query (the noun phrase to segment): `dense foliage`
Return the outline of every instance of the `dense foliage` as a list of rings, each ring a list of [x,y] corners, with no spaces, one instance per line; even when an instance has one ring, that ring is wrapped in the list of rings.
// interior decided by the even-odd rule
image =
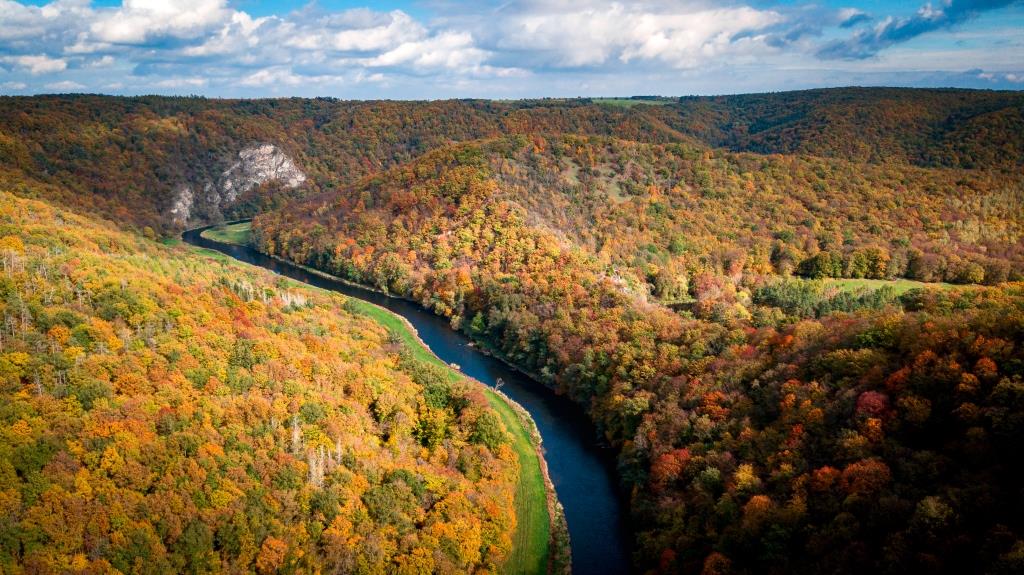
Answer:
[[[202,188],[203,182],[217,176],[240,149],[255,142],[272,142],[292,157],[310,177],[303,188],[285,193],[273,185],[251,191],[227,206],[198,211],[196,221],[212,221],[285,205],[290,198],[345,186],[449,143],[512,134],[606,135],[645,143],[698,143],[740,151],[824,156],[887,165],[906,164],[1019,171],[1024,157],[1024,97],[1018,92],[989,92],[958,90],[833,89],[783,93],[682,99],[678,102],[624,107],[581,99],[502,102],[470,100],[435,102],[355,102],[326,99],[225,100],[154,97],[120,98],[85,95],[0,97],[0,183],[16,193],[52,199],[123,221],[164,231],[175,229],[168,212],[181,185]]]
[[[449,378],[446,370],[412,359],[378,324],[348,311],[343,297],[294,286],[269,274],[159,244],[43,204],[3,193],[0,204],[0,572],[248,572],[457,573],[497,571],[509,553],[515,522],[513,503],[518,464],[502,425],[477,387]]]
[[[719,573],[809,572],[826,573],[1016,573],[1024,569],[1024,524],[1021,520],[1024,467],[1014,454],[1024,436],[1024,286],[963,292],[909,292],[902,299],[909,312],[896,306],[879,312],[835,315],[773,327],[748,330],[744,337],[704,365],[690,364],[681,386],[661,387],[658,398],[624,450],[623,465],[637,474],[640,485],[633,508],[644,526],[638,536],[639,554],[663,571]]]
[[[658,291],[673,281],[662,276],[665,269],[688,268],[691,276],[708,267],[731,275],[746,270],[784,274],[792,272],[811,277],[885,278],[906,277],[926,282],[995,283],[1006,281],[1012,270],[1017,277],[1024,277],[1024,223],[1016,216],[1024,211],[1024,177],[992,170],[923,169],[907,166],[884,166],[801,156],[762,156],[713,152],[690,144],[652,145],[607,138],[560,137],[506,140],[467,149],[456,154],[483,153],[502,196],[526,209],[528,222],[565,236],[618,268],[629,268]]]
[[[898,296],[893,288],[838,290],[821,281],[777,277],[836,252],[840,269],[810,276],[912,277],[915,257],[976,264],[983,273],[967,278],[938,276],[957,281],[1001,281],[1020,270],[1020,212],[1001,205],[1020,205],[1021,187],[1016,177],[963,170],[880,167],[827,160],[710,153],[691,146],[652,146],[606,139],[534,137],[454,145],[352,187],[254,220],[255,241],[261,250],[418,300],[509,360],[585,404],[605,437],[619,448],[621,477],[633,488],[638,565],[659,572],[861,572],[865,569],[983,571],[1018,568],[1024,532],[1019,518],[1021,470],[1008,451],[1024,431],[1020,402],[1024,305],[1021,287],[913,290]],[[677,314],[658,302],[684,305],[688,310]]]
[[[169,212],[182,185],[199,189],[219,175],[243,147],[260,142],[271,142],[290,155],[310,178],[302,188],[284,193],[273,184],[244,193],[231,205],[215,208],[209,207],[194,214],[195,221],[215,221],[284,205],[294,197],[353,183],[360,178],[405,161],[447,142],[497,136],[506,132],[549,131],[575,133],[621,134],[663,142],[683,136],[668,134],[640,114],[577,102],[522,102],[505,104],[485,101],[412,102],[350,102],[331,99],[232,100],[152,97],[122,98],[82,95],[26,97],[0,97],[0,184],[20,195],[39,197],[159,231],[176,229]]]
[[[997,167],[1009,170],[1019,169],[1024,163],[1024,95],[1018,92],[970,91],[952,89],[912,90],[893,88],[844,88],[776,93],[682,98],[679,108],[651,107],[648,112],[662,117],[675,129],[716,147],[770,154],[804,154],[842,158],[862,162],[972,168]]]
[[[273,141],[310,176],[299,190],[258,189],[205,219],[278,208],[253,220],[254,239],[260,250],[419,301],[496,353],[586,406],[601,434],[618,449],[621,478],[631,490],[637,568],[660,573],[1021,572],[1024,568],[1024,471],[1013,450],[1024,435],[1024,135],[1021,93],[950,90],[837,89],[775,94],[651,101],[375,102],[92,97],[0,98],[0,182],[16,191],[168,232],[175,187],[213,177],[242,145]],[[380,332],[338,310],[337,300],[307,294],[297,304],[287,287],[231,268],[210,272],[190,257],[102,228],[100,245],[32,214],[46,208],[18,202],[4,232],[3,357],[5,448],[5,510],[0,536],[5,562],[58,570],[127,557],[137,545],[172,569],[197,569],[191,557],[243,570],[326,565],[331,569],[491,569],[507,554],[509,483],[515,463],[472,391],[439,386],[436,376],[389,348]],[[38,518],[101,502],[106,519],[75,526],[68,544]],[[116,472],[103,467],[109,445],[112,453],[153,473]],[[169,501],[176,524],[148,511],[150,500]],[[339,375],[345,387],[323,386],[324,373]],[[132,434],[100,431],[130,421]],[[39,227],[61,230],[53,241],[40,236]]]

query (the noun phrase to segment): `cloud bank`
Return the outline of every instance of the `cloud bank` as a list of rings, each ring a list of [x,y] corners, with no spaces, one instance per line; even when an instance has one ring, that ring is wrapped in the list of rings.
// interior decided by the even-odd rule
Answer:
[[[856,6],[829,8],[814,4],[769,3],[762,0],[713,4],[705,0],[622,2],[579,0],[438,3],[429,16],[414,16],[416,10],[357,8],[331,12],[313,3],[293,11],[256,16],[225,0],[126,0],[118,7],[99,7],[86,0],[56,0],[39,6],[0,0],[0,93],[34,93],[57,90],[126,93],[198,93],[223,96],[310,95],[417,98],[455,96],[516,97],[520,96],[751,91],[853,83],[887,83],[951,67],[947,77],[958,85],[1014,87],[1024,75],[1024,41],[1011,30],[991,37],[1004,42],[1001,56],[988,56],[982,47],[948,45],[954,57],[917,54],[914,62],[892,57],[886,67],[877,65],[879,58],[900,45],[931,32],[949,32],[969,25],[987,12],[1020,9],[1020,0],[955,0],[923,6],[910,15],[875,14]]]

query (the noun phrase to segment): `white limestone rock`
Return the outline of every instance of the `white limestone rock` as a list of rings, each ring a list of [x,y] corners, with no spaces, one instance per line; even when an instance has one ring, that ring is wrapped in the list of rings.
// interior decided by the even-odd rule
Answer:
[[[221,189],[223,201],[227,203],[233,202],[239,195],[258,185],[271,181],[278,181],[288,188],[298,187],[306,180],[306,176],[285,153],[272,144],[265,143],[249,146],[240,151],[238,155],[239,160],[222,173],[220,190]]]
[[[170,213],[175,224],[184,225],[190,219],[194,198],[194,194],[189,186],[184,185],[178,188]]]
[[[247,191],[266,182],[277,181],[289,188],[297,188],[308,178],[289,156],[273,144],[259,143],[245,147],[238,153],[237,160],[214,181],[208,179],[193,186],[183,184],[177,189],[169,211],[172,221],[180,227],[193,222],[211,222],[223,219],[222,210],[228,207]]]

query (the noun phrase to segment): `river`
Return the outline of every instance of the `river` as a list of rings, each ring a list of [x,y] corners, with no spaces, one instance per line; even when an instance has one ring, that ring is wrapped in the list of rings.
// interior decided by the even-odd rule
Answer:
[[[580,406],[470,345],[468,337],[451,329],[447,321],[415,303],[326,278],[269,257],[249,247],[226,244],[200,237],[205,227],[184,232],[181,238],[187,243],[221,252],[243,262],[259,266],[296,280],[376,304],[406,318],[415,328],[426,345],[445,362],[458,364],[464,373],[492,387],[500,378],[504,383],[500,389],[530,412],[541,434],[550,476],[563,507],[570,535],[573,573],[580,575],[628,573],[629,536],[623,498],[616,488],[615,464],[612,451],[599,445],[592,425]]]

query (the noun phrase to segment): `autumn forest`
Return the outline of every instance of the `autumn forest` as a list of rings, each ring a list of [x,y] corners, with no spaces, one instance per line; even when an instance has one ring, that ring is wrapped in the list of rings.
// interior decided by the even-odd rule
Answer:
[[[408,323],[371,303],[304,284],[181,241],[183,230],[212,225],[210,238],[422,306],[483,354],[501,359],[546,392],[568,398],[584,412],[588,447],[604,452],[628,527],[622,545],[632,572],[654,574],[1019,573],[1024,571],[1024,466],[1017,450],[1024,438],[1024,94],[998,91],[847,88],[717,97],[424,102],[76,96],[0,97],[0,573],[569,573],[577,552],[558,497],[577,487],[548,476],[543,438],[526,408],[436,357]]]

